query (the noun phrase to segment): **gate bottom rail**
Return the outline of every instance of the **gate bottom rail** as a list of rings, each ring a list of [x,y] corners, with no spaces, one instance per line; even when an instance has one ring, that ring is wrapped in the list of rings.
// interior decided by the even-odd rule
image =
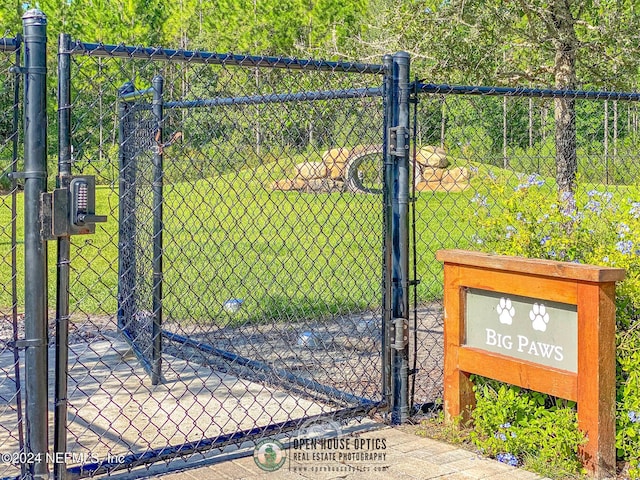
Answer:
[[[169,339],[198,349],[204,352],[218,356],[242,366],[246,366],[254,369],[273,374],[278,377],[300,386],[328,396],[333,400],[339,400],[360,405],[372,407],[376,402],[373,400],[357,396],[320,383],[310,379],[299,376],[285,370],[274,368],[262,362],[244,357],[225,350],[219,349],[174,333],[163,330],[162,334]]]

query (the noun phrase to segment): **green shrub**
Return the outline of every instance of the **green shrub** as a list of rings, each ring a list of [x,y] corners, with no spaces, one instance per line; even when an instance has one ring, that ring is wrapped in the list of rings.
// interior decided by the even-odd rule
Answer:
[[[516,387],[476,378],[476,392],[477,406],[473,412],[474,428],[470,435],[472,441],[482,452],[514,466],[523,465],[547,476],[560,476],[574,474],[582,470],[577,447],[585,442],[584,434],[578,430],[574,403],[555,399],[552,405],[548,405],[548,397],[537,392],[529,392]]]
[[[554,185],[536,175],[521,178],[517,186],[505,179],[494,175],[485,179],[490,185],[491,198],[476,196],[473,219],[477,231],[476,244],[479,249],[494,253],[626,268],[626,279],[618,285],[616,299],[617,345],[617,425],[616,444],[618,457],[630,462],[631,478],[640,478],[640,314],[640,192],[635,187],[619,187],[610,191],[602,187],[595,188],[587,184],[581,185],[574,195],[559,199]],[[523,398],[532,398],[530,393]],[[531,436],[538,435],[532,430]]]

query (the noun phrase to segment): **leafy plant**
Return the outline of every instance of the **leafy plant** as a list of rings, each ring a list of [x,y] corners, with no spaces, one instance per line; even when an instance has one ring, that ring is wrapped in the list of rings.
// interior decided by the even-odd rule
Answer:
[[[484,453],[494,457],[500,461],[514,466],[523,465],[548,476],[560,476],[577,473],[582,469],[578,454],[578,447],[585,442],[584,434],[578,430],[574,403],[555,399],[549,405],[549,398],[542,394],[487,380],[476,379],[476,392],[477,406],[473,412],[474,428],[470,435],[471,440]]]
[[[484,180],[490,184],[491,198],[476,194],[475,205],[476,247],[495,253],[626,268],[626,279],[617,286],[616,305],[617,339],[617,422],[616,444],[618,457],[630,462],[631,478],[640,478],[640,343],[640,210],[640,194],[635,188],[610,190],[603,187],[595,188],[587,183],[581,184],[574,195],[558,198],[554,185],[537,175],[521,176],[517,184],[499,175],[491,175]],[[530,404],[509,394],[509,399],[519,405],[529,414],[525,407]],[[481,404],[491,396],[489,391],[482,390],[479,396]],[[529,437],[544,436],[544,429],[537,431],[532,428]],[[499,412],[492,413],[487,405],[484,415],[497,416]],[[480,430],[485,437],[492,423]],[[495,450],[497,442],[488,442],[488,447]],[[506,394],[506,390],[498,389],[498,398]],[[509,421],[503,416],[490,421]],[[522,397],[533,400],[530,393]],[[564,421],[562,416],[554,422]],[[514,444],[509,440],[506,445]]]

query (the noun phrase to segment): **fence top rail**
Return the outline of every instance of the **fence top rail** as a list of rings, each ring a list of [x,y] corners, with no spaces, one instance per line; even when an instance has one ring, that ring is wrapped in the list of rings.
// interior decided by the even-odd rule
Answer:
[[[415,85],[418,93],[452,94],[463,95],[501,96],[524,97],[551,98],[585,99],[596,100],[607,100],[640,101],[640,93],[631,92],[569,90],[543,89],[512,87],[478,86],[451,85],[445,84],[427,84],[419,82]]]
[[[153,95],[154,89],[152,88],[148,88],[143,90],[139,90],[123,93],[119,95],[120,100],[127,101],[135,101],[141,98]]]
[[[295,93],[243,96],[175,101],[164,102],[164,108],[192,108],[218,106],[228,106],[258,104],[294,102],[328,100],[380,97],[383,95],[383,89],[379,87],[367,88],[350,89],[327,91],[310,91]]]
[[[295,93],[257,95],[249,96],[221,97],[215,98],[171,101],[167,101],[163,103],[164,108],[196,108],[201,107],[224,106],[294,102],[363,98],[381,97],[383,93],[382,87],[371,87],[369,88],[360,88],[320,91],[307,91]],[[154,93],[153,87],[143,90],[138,90],[121,93],[118,97],[123,101],[136,101]],[[150,109],[152,104],[136,104],[137,109]]]
[[[70,48],[59,52],[77,55],[87,55],[99,57],[112,57],[162,60],[178,62],[247,67],[277,68],[295,70],[309,70],[336,71],[348,73],[385,74],[385,65],[344,62],[337,62],[322,60],[267,56],[257,56],[176,49],[170,49],[159,47],[149,47],[118,45],[110,45],[99,43],[85,43],[77,40],[71,42]]]
[[[20,34],[18,36],[11,38],[4,37],[0,39],[0,51],[4,51],[11,52],[18,50],[21,44],[22,40]]]

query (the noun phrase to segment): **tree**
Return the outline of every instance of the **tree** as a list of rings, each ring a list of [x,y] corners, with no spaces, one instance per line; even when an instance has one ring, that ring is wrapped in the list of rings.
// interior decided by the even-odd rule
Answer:
[[[0,3],[0,37],[9,35],[12,36],[21,31],[22,3],[14,1],[8,1]]]
[[[367,29],[354,48],[370,57],[400,49],[409,51],[414,59],[414,70],[431,81],[534,86],[562,89],[587,88],[635,88],[640,61],[640,47],[634,39],[640,25],[639,8],[634,0],[490,0],[482,2],[470,2],[466,0],[419,0],[411,2],[396,2],[389,0],[372,0]],[[571,192],[575,186],[576,150],[575,101],[567,98],[555,99],[556,178],[560,192]]]

